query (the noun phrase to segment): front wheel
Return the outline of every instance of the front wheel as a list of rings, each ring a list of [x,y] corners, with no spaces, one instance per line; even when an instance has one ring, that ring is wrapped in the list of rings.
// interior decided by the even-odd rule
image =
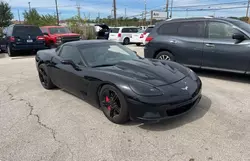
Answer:
[[[99,94],[99,100],[101,108],[104,114],[108,119],[114,123],[118,124],[122,124],[126,123],[129,119],[128,106],[124,96],[117,88],[111,85],[104,85],[101,90]]]
[[[49,90],[54,88],[56,87],[52,82],[48,74],[46,69],[46,65],[45,64],[41,64],[40,66],[39,64],[38,70],[39,78],[41,83],[44,88]]]

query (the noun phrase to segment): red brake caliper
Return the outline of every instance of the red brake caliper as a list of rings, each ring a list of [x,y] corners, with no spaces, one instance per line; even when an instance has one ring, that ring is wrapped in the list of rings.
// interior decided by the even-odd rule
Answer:
[[[108,96],[107,97],[106,95],[105,100],[107,103],[111,101],[110,100]],[[111,105],[110,105],[107,107],[110,112],[111,109]]]

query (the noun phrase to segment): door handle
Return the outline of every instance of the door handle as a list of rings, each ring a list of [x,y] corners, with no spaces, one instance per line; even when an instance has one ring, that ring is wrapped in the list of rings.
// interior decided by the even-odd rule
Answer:
[[[204,44],[208,47],[215,47],[215,45],[213,44],[207,43],[209,44]]]
[[[171,40],[170,43],[175,44],[176,44],[176,40]]]

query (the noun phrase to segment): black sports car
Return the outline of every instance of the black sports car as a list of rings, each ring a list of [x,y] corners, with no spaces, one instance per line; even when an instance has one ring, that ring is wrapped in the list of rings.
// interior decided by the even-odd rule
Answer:
[[[202,83],[195,73],[191,70],[177,63],[163,60],[151,60],[142,58],[128,48],[117,43],[105,40],[92,40],[88,41],[78,41],[66,43],[56,49],[44,50],[39,51],[36,57],[36,63],[41,83],[45,89],[50,89],[57,87],[61,88],[87,101],[92,104],[99,106],[103,111],[106,117],[112,122],[120,124],[127,122],[129,118],[133,120],[156,121],[179,115],[185,113],[194,107],[200,100]]]

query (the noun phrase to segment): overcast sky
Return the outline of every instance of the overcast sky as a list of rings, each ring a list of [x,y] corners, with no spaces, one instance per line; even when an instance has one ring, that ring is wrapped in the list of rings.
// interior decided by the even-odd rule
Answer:
[[[213,15],[220,17],[238,16],[245,16],[246,12],[247,0],[185,0],[174,0],[173,7],[173,18],[176,17],[206,16]],[[111,14],[112,6],[112,0],[58,0],[58,3],[60,15],[60,19],[65,19],[73,16],[77,14],[77,11],[75,6],[77,2],[81,4],[81,13],[82,17],[86,16],[87,18],[90,14],[91,19],[95,19],[98,15],[98,12],[100,12],[101,17],[106,17]],[[26,10],[28,10],[28,2],[31,2],[31,7],[37,9],[41,14],[45,14],[49,13],[51,14],[55,14],[55,4],[54,0],[3,0],[9,3],[12,8],[15,18],[18,19],[18,8],[20,12],[21,19],[23,19],[22,13]],[[144,10],[144,0],[117,0],[117,12],[118,16],[125,16],[125,7],[127,11],[127,16],[131,16],[141,14]],[[148,10],[157,9],[163,8],[166,4],[166,0],[146,0]],[[209,4],[230,3],[232,2],[238,2],[237,4],[233,4],[213,5],[209,6]],[[215,10],[204,11],[210,9],[227,8],[231,8],[234,7],[233,9]],[[201,11],[192,11],[200,8]],[[197,5],[204,5],[202,6],[193,7]],[[244,6],[246,8],[240,8]],[[187,6],[189,7],[182,7]]]

